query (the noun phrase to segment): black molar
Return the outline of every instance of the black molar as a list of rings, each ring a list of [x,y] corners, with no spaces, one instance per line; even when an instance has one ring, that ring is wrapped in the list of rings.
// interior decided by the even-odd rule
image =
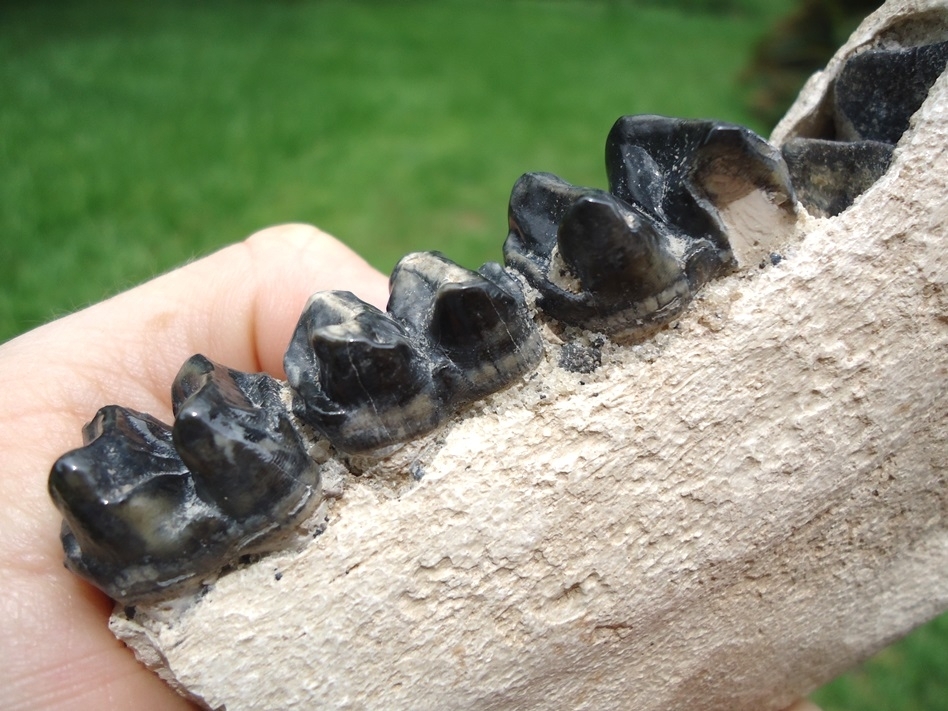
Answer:
[[[84,446],[61,456],[54,465],[48,481],[51,498],[64,516],[62,536],[67,566],[117,600],[129,603],[198,585],[201,577],[218,569],[231,548],[230,523],[224,514],[198,497],[190,474],[172,444],[171,429],[151,416],[116,406],[102,408],[84,430]]]
[[[797,189],[798,199],[808,212],[817,216],[828,217],[837,215],[850,206],[858,196],[870,187],[889,169],[894,149],[893,145],[876,141],[864,141],[846,142],[818,139],[796,138],[783,143],[782,151],[789,167],[792,180]]]
[[[527,278],[530,283],[537,287],[546,282],[559,224],[569,207],[580,197],[603,192],[572,185],[554,175],[547,173],[528,173],[520,177],[512,189],[508,210],[509,233],[503,247],[503,251],[506,264],[513,267]]]
[[[503,249],[508,266],[520,271],[539,292],[537,306],[560,322],[620,334],[660,321],[677,312],[689,297],[691,289],[686,268],[688,259],[699,249],[712,246],[705,240],[690,243],[674,234],[659,220],[604,191],[575,187],[548,174],[526,174],[514,187],[509,210],[510,232]]]
[[[436,252],[420,252],[405,256],[392,271],[388,311],[408,329],[428,352],[434,381],[443,392],[443,401],[459,405],[502,389],[519,377],[534,369],[542,356],[542,342],[530,315],[519,284],[496,263],[487,263],[477,272],[465,269]]]
[[[577,278],[583,291],[591,292],[611,301],[629,300],[641,302],[672,287],[683,278],[682,260],[675,254],[671,242],[673,238],[654,221],[642,213],[631,209],[607,193],[582,197],[572,204],[563,216],[557,232],[557,244],[559,256],[572,275]]]
[[[346,452],[360,452],[404,441],[433,429],[444,417],[444,403],[431,378],[429,364],[404,327],[387,314],[360,300],[349,291],[318,292],[307,303],[284,359],[284,367],[294,394],[294,410],[299,418],[323,434],[339,449]]]
[[[707,239],[719,252],[714,256],[724,270],[733,265],[725,226],[718,215],[719,209],[754,190],[766,191],[773,202],[792,211],[795,202],[793,189],[786,166],[778,150],[749,129],[735,124],[706,120],[689,120],[653,115],[623,116],[613,126],[606,141],[606,164],[610,190],[614,195],[665,222],[681,235],[693,240]]]
[[[948,41],[909,48],[868,50],[850,57],[837,78],[834,87],[834,114],[836,138],[843,141],[868,140],[896,144],[908,127],[911,116],[919,109],[936,79],[945,71],[948,60]]]
[[[280,396],[280,383],[268,375],[242,373],[216,364],[201,355],[195,355],[184,364],[175,379],[173,394],[176,418],[173,429],[174,445],[193,477],[198,496],[215,504],[244,529],[244,545],[300,518],[319,498],[320,481],[316,464],[307,454],[306,446],[291,421],[288,410]]]
[[[612,128],[606,143],[606,161],[610,192],[573,186],[549,174],[526,174],[514,185],[509,206],[509,234],[503,250],[508,266],[520,271],[539,292],[537,305],[556,320],[621,336],[645,332],[675,316],[703,284],[730,271],[736,264],[719,210],[754,191],[763,191],[773,203],[792,213],[796,202],[786,163],[778,150],[746,128],[732,124],[648,115],[621,117]]]
[[[827,217],[838,215],[847,208],[866,190],[885,174],[891,164],[894,148],[909,125],[911,117],[925,100],[933,83],[945,70],[948,63],[948,41],[927,45],[893,49],[870,49],[854,55],[847,60],[833,84],[826,123],[832,125],[820,136],[804,136],[788,140],[782,148],[801,202],[811,214]]]

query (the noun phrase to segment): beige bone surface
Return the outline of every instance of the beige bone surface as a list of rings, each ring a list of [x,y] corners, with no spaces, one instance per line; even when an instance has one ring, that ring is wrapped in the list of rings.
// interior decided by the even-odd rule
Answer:
[[[112,626],[149,664],[211,708],[244,709],[779,709],[948,607],[948,77],[943,74],[900,145],[891,171],[850,209],[834,220],[801,220],[803,235],[777,267],[754,268],[715,283],[673,329],[638,347],[607,347],[600,371],[586,377],[557,369],[555,344],[536,378],[492,398],[428,441],[408,447],[393,459],[425,475],[414,487],[407,471],[351,483],[324,533],[301,552],[277,555],[223,577],[201,600],[177,615],[142,607],[131,622],[116,614]],[[891,2],[856,33],[858,43],[900,14],[946,3]]]

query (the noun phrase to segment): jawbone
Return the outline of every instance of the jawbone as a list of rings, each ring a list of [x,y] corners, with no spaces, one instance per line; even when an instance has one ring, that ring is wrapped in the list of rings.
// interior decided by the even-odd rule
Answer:
[[[352,708],[479,709],[506,708],[779,709],[948,607],[948,74],[941,75],[902,138],[886,173],[838,216],[818,219],[798,210],[775,241],[738,260],[736,271],[707,283],[667,327],[631,343],[544,320],[538,326],[543,352],[535,371],[455,412],[441,427],[388,453],[324,459],[320,476],[332,506],[313,540],[228,572],[195,596],[116,607],[111,629],[172,685],[210,709]],[[948,8],[943,0],[890,2],[865,22],[824,73],[812,80],[775,134],[776,142],[807,132],[845,56],[907,18],[925,18],[933,39],[944,39]],[[587,367],[561,367],[568,342],[588,350]],[[720,216],[725,224],[752,224],[754,212],[744,203]],[[522,282],[527,303],[540,298],[528,281]]]

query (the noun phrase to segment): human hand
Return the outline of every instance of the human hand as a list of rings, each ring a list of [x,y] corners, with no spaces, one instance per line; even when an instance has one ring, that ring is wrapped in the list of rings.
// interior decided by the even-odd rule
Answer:
[[[104,595],[66,570],[58,535],[61,517],[47,495],[46,476],[58,455],[81,444],[81,428],[102,405],[115,403],[171,421],[170,385],[181,364],[195,352],[244,372],[265,371],[282,378],[282,357],[309,294],[323,289],[347,289],[383,309],[388,297],[387,279],[335,239],[307,226],[285,226],[270,229],[113,298],[35,330],[0,346],[0,443],[3,467],[0,476],[0,570],[5,589],[0,604],[0,706],[6,709],[183,709],[191,706],[135,660],[131,652],[113,637],[106,624],[113,605]]]

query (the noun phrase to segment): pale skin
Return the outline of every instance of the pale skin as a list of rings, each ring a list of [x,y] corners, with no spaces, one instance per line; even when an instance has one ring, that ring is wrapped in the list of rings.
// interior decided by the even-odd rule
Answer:
[[[388,297],[387,278],[338,241],[311,226],[290,225],[271,228],[120,295],[18,337],[0,347],[0,443],[3,464],[0,483],[0,568],[5,592],[0,598],[0,706],[6,709],[100,711],[112,709],[163,710],[194,708],[138,662],[106,628],[112,601],[64,569],[58,536],[60,517],[46,494],[46,476],[56,457],[81,443],[81,427],[105,404],[119,404],[170,421],[170,383],[184,360],[195,353],[246,372],[265,371],[282,378],[282,356],[303,306],[311,292],[342,288],[383,309]],[[819,711],[813,705],[801,701],[792,711]]]

